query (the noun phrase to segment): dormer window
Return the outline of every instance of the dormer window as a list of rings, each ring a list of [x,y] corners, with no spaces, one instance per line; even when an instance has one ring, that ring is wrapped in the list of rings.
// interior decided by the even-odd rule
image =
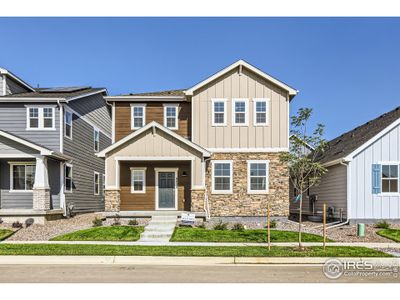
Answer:
[[[132,104],[131,107],[131,129],[138,129],[144,126],[146,122],[145,120],[145,116],[146,112],[145,111],[146,105],[144,104]]]
[[[53,107],[40,107],[28,106],[27,109],[27,129],[30,130],[51,130],[55,129],[55,108]]]
[[[177,130],[178,128],[178,105],[176,104],[165,104],[164,107],[164,126],[170,129]]]

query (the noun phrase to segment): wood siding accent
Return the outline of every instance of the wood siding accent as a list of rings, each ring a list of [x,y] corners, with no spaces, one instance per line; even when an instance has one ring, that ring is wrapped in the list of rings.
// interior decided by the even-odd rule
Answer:
[[[212,148],[238,148],[242,149],[249,148],[287,148],[289,136],[289,104],[287,92],[243,67],[242,74],[239,74],[239,68],[236,69],[224,75],[196,91],[193,96],[193,129],[192,141],[197,144],[207,149]],[[232,98],[247,98],[249,101],[248,111],[249,110],[248,126],[232,126]],[[270,98],[268,116],[268,125],[258,126],[254,126],[254,98]],[[222,98],[226,99],[226,126],[212,126],[212,98]]]
[[[115,102],[115,142],[135,131],[131,129],[131,103],[123,102]],[[179,123],[178,130],[173,130],[177,133],[186,138],[190,139],[191,135],[191,104],[187,102],[179,102],[178,125]],[[164,126],[164,109],[163,102],[154,102],[148,103],[144,102],[140,102],[140,104],[146,104],[146,124],[155,121]]]
[[[121,201],[120,208],[121,211],[139,210],[146,211],[151,211],[156,209],[155,190],[155,172],[154,168],[178,168],[178,210],[190,210],[190,193],[191,185],[190,162],[163,162],[159,161],[151,162],[121,162],[120,169],[120,197]],[[131,174],[130,167],[146,167],[146,193],[141,194],[139,193],[131,193]],[[183,171],[187,173],[187,176],[182,176]]]

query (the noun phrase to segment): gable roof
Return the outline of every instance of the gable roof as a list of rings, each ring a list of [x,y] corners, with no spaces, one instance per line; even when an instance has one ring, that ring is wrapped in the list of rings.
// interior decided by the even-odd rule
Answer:
[[[144,132],[152,128],[157,128],[162,131],[176,139],[180,141],[203,154],[203,156],[209,157],[211,154],[210,152],[198,145],[185,138],[169,129],[165,127],[154,121],[152,121],[143,127],[137,130],[126,136],[117,142],[108,147],[102,151],[96,154],[99,157],[105,157],[106,154],[115,149],[121,146],[134,138]]]
[[[318,159],[322,163],[328,164],[334,162],[341,160],[339,159],[350,160],[355,155],[367,147],[400,123],[400,107],[398,107],[393,110],[382,115],[374,119],[343,134],[328,142],[328,147]]]
[[[42,88],[33,90],[35,92],[30,92],[14,94],[4,96],[0,96],[0,101],[11,101],[20,100],[24,101],[29,100],[37,101],[40,100],[51,101],[55,101],[59,100],[68,102],[74,100],[91,95],[99,93],[107,93],[106,88],[95,88],[87,87],[87,88],[72,92],[50,92],[46,91],[47,89]]]
[[[271,82],[285,90],[289,93],[290,98],[293,98],[299,91],[292,87],[266,73],[250,64],[243,60],[239,60],[234,63],[220,71],[202,81],[185,91],[185,95],[193,95],[194,91],[209,83],[225,74],[238,67],[244,67],[250,70],[258,75],[263,78]]]
[[[70,160],[71,158],[59,152],[51,150],[39,144],[35,143],[23,138],[9,132],[1,129],[0,132],[0,136],[1,136],[14,141],[18,143],[40,152],[41,155],[51,156],[57,158],[65,160]]]
[[[15,75],[11,72],[6,69],[2,68],[0,68],[0,74],[5,75],[7,75],[17,82],[22,85],[29,90],[34,91],[36,90],[27,83],[17,76]]]

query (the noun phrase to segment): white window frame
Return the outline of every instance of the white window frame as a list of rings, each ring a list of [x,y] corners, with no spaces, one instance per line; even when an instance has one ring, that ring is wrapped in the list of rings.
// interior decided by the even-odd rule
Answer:
[[[381,186],[381,193],[377,194],[380,196],[396,196],[400,195],[400,161],[381,161],[377,163],[380,164],[381,180],[380,184]],[[393,165],[398,167],[398,178],[397,176],[398,182],[398,192],[383,192],[383,166],[386,165]],[[391,179],[395,179],[393,178],[395,177],[391,178]],[[389,179],[385,179],[388,180],[390,180]]]
[[[142,194],[146,193],[146,172],[147,168],[145,167],[132,167],[130,168],[131,174],[131,180],[130,178],[131,186],[131,193],[134,194]],[[134,189],[133,178],[133,173],[136,171],[141,171],[143,174],[143,190],[138,191]]]
[[[64,166],[64,193],[73,193],[73,165],[71,164],[66,163]],[[68,166],[71,170],[71,178],[70,176],[71,182],[71,190],[67,190],[66,180],[67,178],[66,173],[67,175],[66,169]]]
[[[146,104],[138,104],[134,103],[136,104],[131,104],[131,129],[134,130],[139,129],[146,125]],[[139,126],[134,126],[134,108],[137,108],[135,107],[139,107],[143,109],[143,118],[142,116],[143,121],[142,126],[138,127]]]
[[[26,168],[25,171],[24,177],[25,179],[25,189],[23,190],[18,190],[14,189],[13,185],[14,181],[13,176],[13,170],[14,166],[20,166],[22,165],[26,167],[27,166],[36,166],[36,163],[34,162],[11,162],[9,163],[10,181],[10,187],[9,192],[16,193],[31,193],[33,192],[33,188],[32,190],[27,190],[26,187]],[[36,173],[36,168],[35,171]]]
[[[55,106],[41,106],[27,105],[26,108],[26,130],[34,131],[35,130],[46,131],[55,130]],[[52,110],[52,127],[49,127],[45,128],[44,125],[44,108],[48,109],[47,108]],[[30,124],[30,109],[38,109],[38,127],[31,127]]]
[[[95,152],[99,152],[100,148],[100,130],[94,127],[93,130],[93,135],[94,141],[93,145],[94,149]],[[98,143],[96,143],[96,131],[98,134]]]
[[[73,137],[73,112],[69,111],[70,110],[65,109],[63,118],[64,118],[63,122],[64,130],[64,137],[69,138],[71,141]],[[69,114],[71,115],[71,124],[69,124],[71,129],[70,132],[71,135],[69,137],[66,133],[66,126],[67,124],[66,119],[66,115]]]
[[[164,127],[166,127],[172,130],[178,130],[179,128],[178,116],[179,112],[179,104],[163,104],[164,108]],[[168,127],[167,124],[167,108],[169,108],[171,107],[175,108],[175,126],[173,127]],[[171,118],[170,116],[169,118]]]
[[[268,126],[269,124],[269,119],[270,103],[270,99],[268,98],[254,98],[253,101],[253,125],[256,126]],[[266,104],[266,122],[264,123],[258,123],[257,120],[257,112],[256,108],[258,102],[259,103],[261,102],[265,102]]]
[[[94,173],[93,178],[94,182],[93,189],[93,194],[96,195],[100,195],[100,173],[95,171],[92,173]],[[96,185],[98,186],[98,190],[96,194],[96,191]],[[96,183],[96,176],[96,174],[98,179]]]
[[[233,99],[232,100],[232,126],[248,126],[249,122],[249,99],[247,98],[235,98]],[[244,102],[245,104],[245,122],[243,123],[236,123],[236,117],[235,104],[238,102]]]
[[[106,183],[106,176],[105,174],[101,174],[102,176],[102,195],[105,195]]]
[[[213,160],[211,161],[212,167],[211,171],[212,173],[212,194],[232,194],[233,192],[233,160]],[[217,163],[226,163],[230,164],[230,189],[228,190],[216,190],[215,187],[215,178],[214,174],[215,174],[214,170],[215,168],[215,164],[219,164]]]
[[[247,193],[250,194],[268,194],[269,192],[269,160],[247,160]],[[266,166],[266,189],[264,190],[251,190],[251,175],[250,177],[251,164],[265,164]],[[256,177],[262,177],[260,176],[253,176]]]
[[[227,126],[227,99],[225,98],[213,98],[211,99],[212,105],[212,115],[211,113],[212,121],[212,126]],[[215,123],[215,103],[218,102],[222,102],[224,106],[224,122],[222,123]]]

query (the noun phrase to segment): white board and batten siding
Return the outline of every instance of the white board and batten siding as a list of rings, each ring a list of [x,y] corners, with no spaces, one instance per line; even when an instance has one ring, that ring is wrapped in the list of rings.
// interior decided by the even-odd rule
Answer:
[[[350,163],[351,177],[350,200],[351,198],[350,219],[368,220],[387,219],[400,219],[400,193],[394,193],[390,194],[378,193],[374,194],[372,190],[373,186],[372,173],[372,164],[393,163],[400,164],[400,126],[398,125],[354,157]]]

